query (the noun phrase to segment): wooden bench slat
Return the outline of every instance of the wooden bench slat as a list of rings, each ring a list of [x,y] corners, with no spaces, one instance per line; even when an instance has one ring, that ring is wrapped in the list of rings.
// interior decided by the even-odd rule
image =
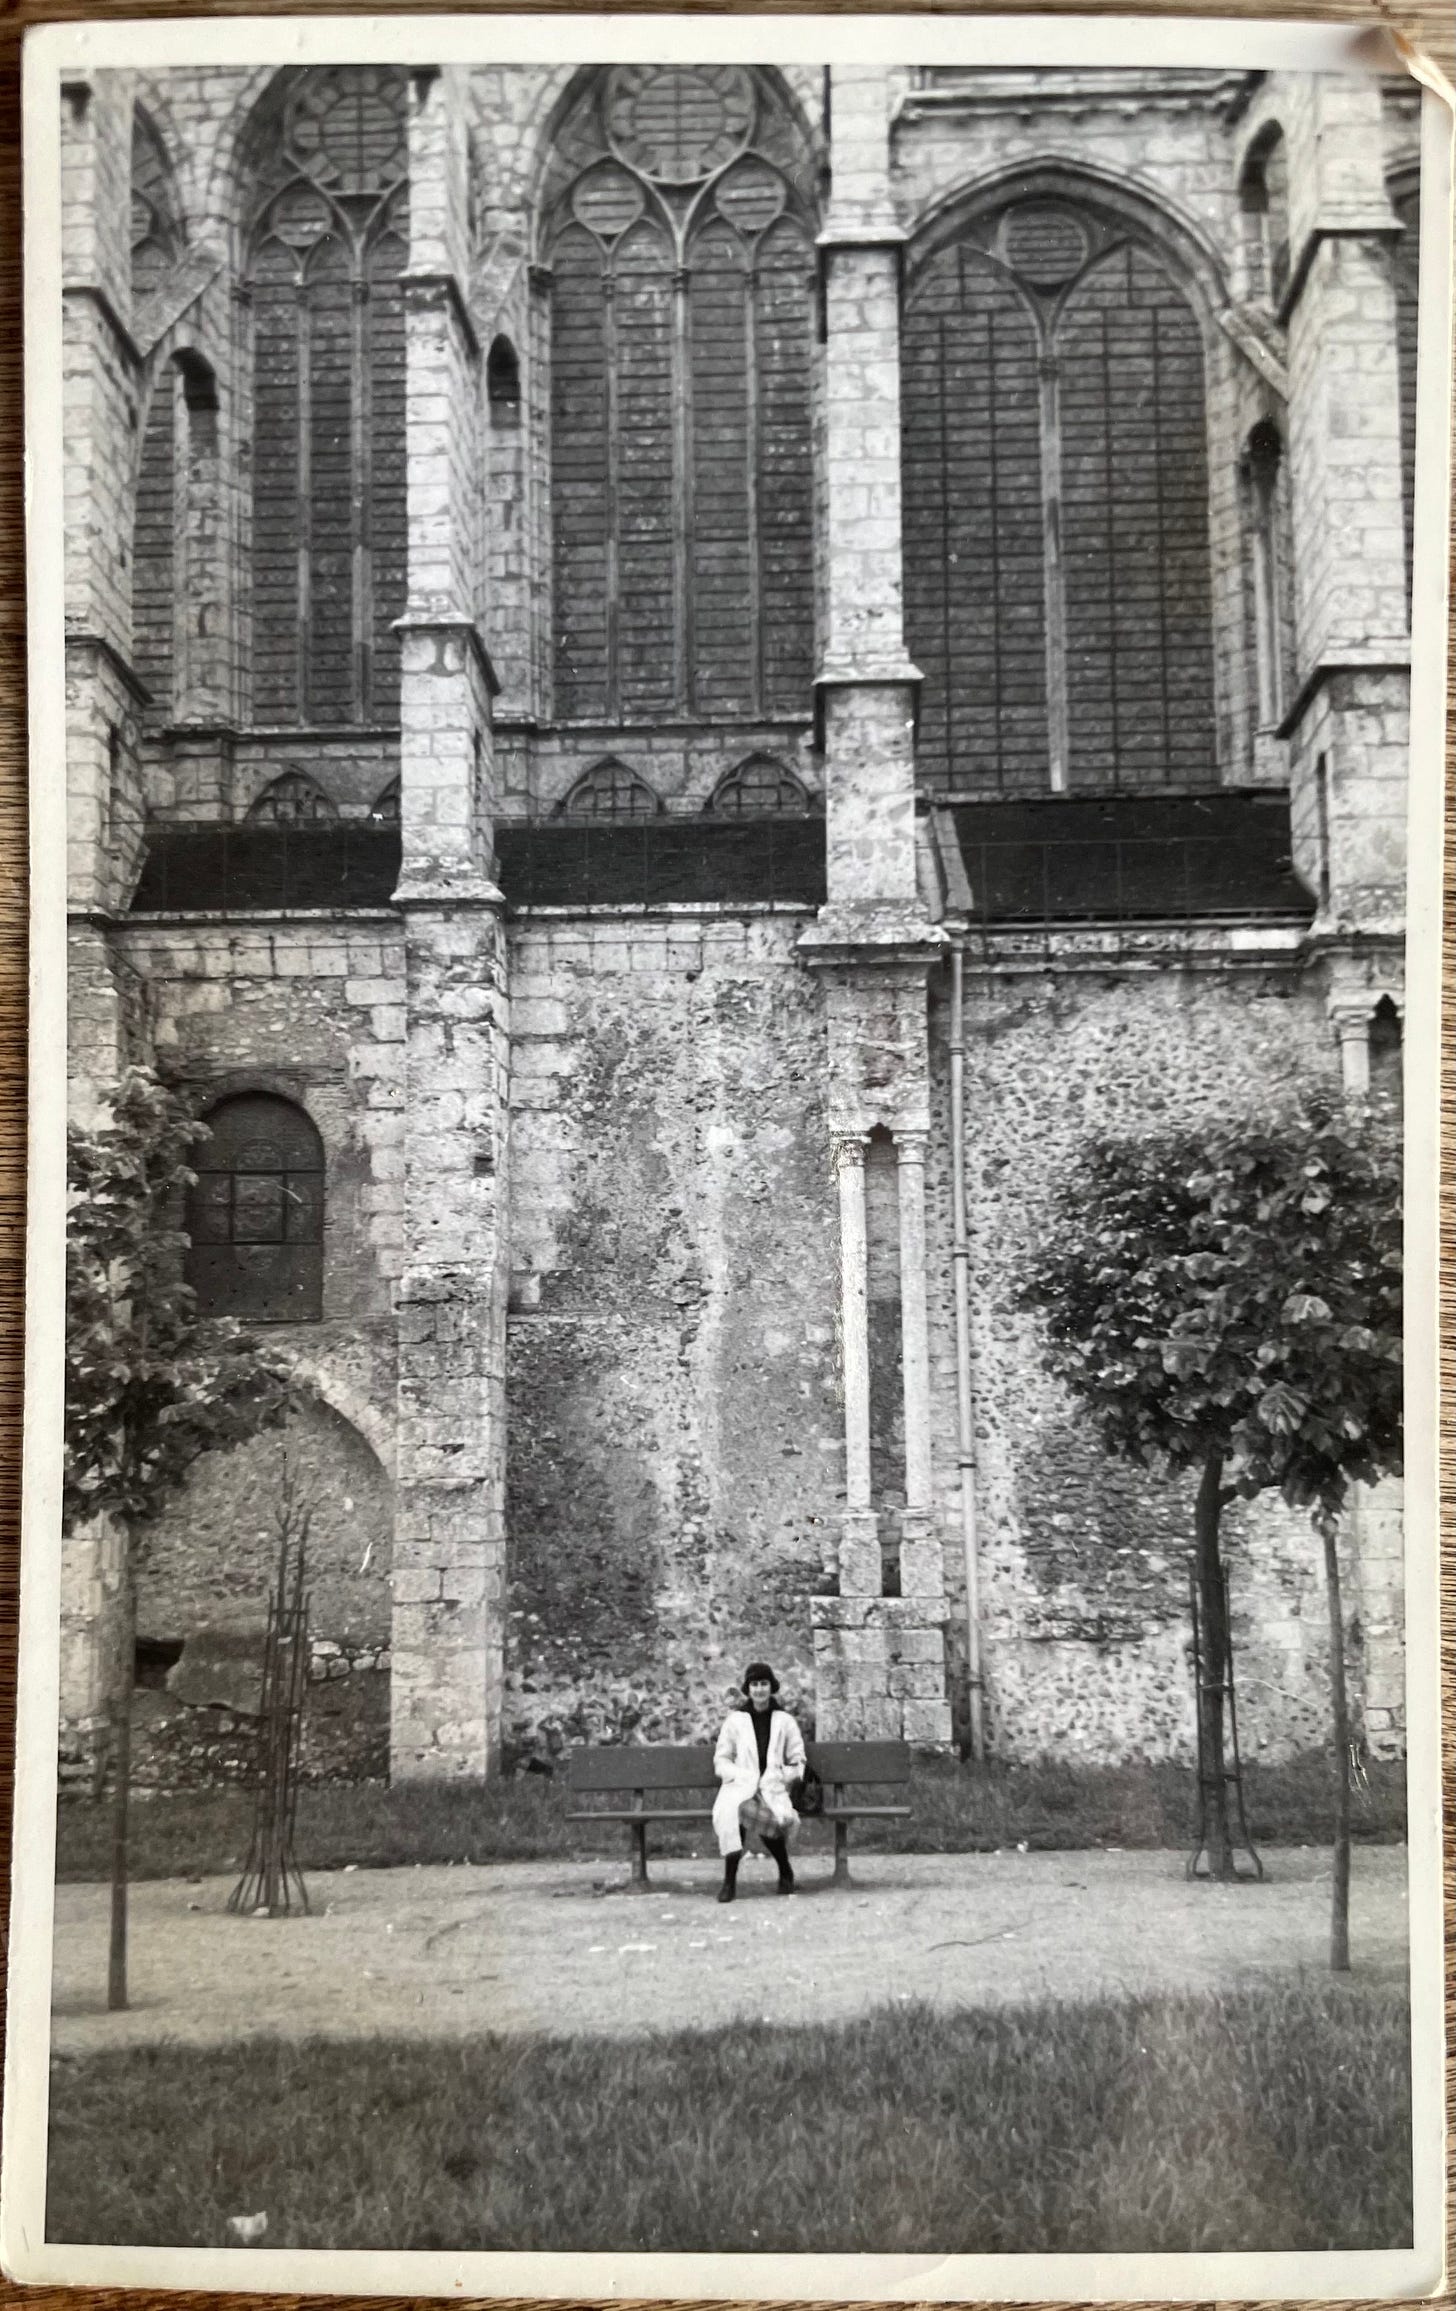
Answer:
[[[668,1808],[646,1807],[639,1809],[583,1809],[569,1812],[566,1818],[573,1821],[597,1822],[706,1821],[711,1819],[711,1808],[705,1806],[698,1808]]]
[[[896,1742],[816,1743],[806,1744],[808,1757],[823,1781],[830,1783],[894,1784],[908,1782],[911,1774],[911,1752],[906,1744]]]
[[[909,1818],[913,1810],[910,1806],[849,1803],[851,1804],[826,1804],[818,1818],[829,1820],[877,1817]]]
[[[717,1787],[712,1747],[624,1746],[572,1749],[567,1760],[567,1785],[574,1790],[602,1790]]]

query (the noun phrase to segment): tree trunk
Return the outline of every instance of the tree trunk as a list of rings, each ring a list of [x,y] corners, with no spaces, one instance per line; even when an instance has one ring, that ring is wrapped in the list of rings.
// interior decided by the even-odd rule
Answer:
[[[1350,1739],[1342,1602],[1335,1519],[1323,1516],[1320,1521],[1324,1550],[1330,1632],[1330,1670],[1335,1773],[1334,1777],[1335,1829],[1332,1861],[1331,1968],[1336,1971],[1349,1971],[1349,1896],[1351,1855],[1349,1751]]]
[[[110,2011],[122,2011],[128,2006],[128,1852],[132,1714],[135,1677],[135,1591],[132,1534],[123,1527],[121,1535],[122,1565],[118,1600],[119,1626],[113,1700],[110,1921],[107,2004]]]
[[[1202,1639],[1198,1704],[1203,1772],[1208,1777],[1201,1793],[1204,1837],[1211,1877],[1230,1880],[1235,1874],[1233,1845],[1229,1826],[1228,1791],[1225,1777],[1225,1698],[1228,1681],[1229,1639],[1220,1546],[1221,1497],[1224,1455],[1213,1449],[1205,1461],[1195,1502],[1195,1574]]]

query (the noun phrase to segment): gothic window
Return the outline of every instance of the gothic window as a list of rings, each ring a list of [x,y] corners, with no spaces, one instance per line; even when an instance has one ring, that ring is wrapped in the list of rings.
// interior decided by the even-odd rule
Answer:
[[[494,422],[508,424],[518,420],[520,400],[520,377],[519,360],[514,347],[506,337],[498,336],[489,347],[486,372],[488,406]]]
[[[246,815],[249,823],[285,826],[303,826],[334,823],[338,816],[336,806],[315,781],[303,774],[290,772],[275,778],[256,798]]]
[[[131,287],[134,306],[157,289],[182,253],[183,240],[170,167],[158,133],[141,106],[133,109],[131,160]]]
[[[1394,281],[1396,304],[1403,489],[1405,515],[1407,587],[1410,591],[1415,479],[1418,287],[1420,218],[1420,178],[1392,190],[1392,202],[1403,230],[1394,250]]]
[[[267,1094],[244,1094],[224,1100],[205,1117],[211,1134],[196,1156],[197,1179],[188,1197],[189,1278],[202,1316],[233,1316],[256,1322],[317,1321],[322,1315],[323,1153],[318,1133],[307,1115],[292,1102]]]
[[[249,264],[254,359],[253,516],[253,703],[255,718],[264,724],[332,726],[392,720],[398,711],[399,651],[392,623],[404,610],[406,587],[405,350],[402,277],[408,252],[407,138],[403,76],[390,68],[358,67],[307,71],[287,86],[257,178]]]
[[[552,447],[556,712],[565,719],[612,720],[796,712],[807,709],[812,675],[812,519],[810,387],[813,350],[813,217],[809,154],[784,100],[770,80],[738,65],[687,67],[650,64],[615,68],[592,79],[559,130],[544,202],[544,237],[552,274]]]
[[[1075,787],[1142,788],[1208,782],[1215,772],[1206,420],[1201,330],[1186,296],[1155,249],[1119,220],[1040,194],[979,215],[917,266],[907,295],[902,354],[907,632],[912,656],[924,675],[917,754],[922,782],[941,789],[1022,794]]]
[[[728,817],[805,816],[812,808],[810,794],[792,771],[772,757],[762,754],[753,756],[723,775],[706,806],[711,814]]]
[[[1243,218],[1247,290],[1251,299],[1279,306],[1289,285],[1290,237],[1287,148],[1278,125],[1270,125],[1255,142],[1246,161],[1240,183],[1240,205]]]
[[[653,789],[626,765],[611,757],[585,771],[557,806],[557,816],[578,819],[613,820],[640,819],[660,815],[663,806]]]
[[[399,827],[401,819],[401,794],[400,781],[396,779],[385,786],[370,806],[369,821],[371,825]]]
[[[1247,499],[1252,566],[1252,601],[1259,728],[1272,729],[1279,723],[1287,702],[1287,676],[1292,644],[1292,554],[1287,481],[1282,439],[1276,425],[1265,419],[1252,429],[1241,470]]]
[[[135,506],[132,559],[133,649],[135,671],[150,693],[152,709],[159,719],[166,719],[171,706],[174,680],[176,580],[177,576],[179,376],[175,366],[167,362],[154,380],[143,431]]]

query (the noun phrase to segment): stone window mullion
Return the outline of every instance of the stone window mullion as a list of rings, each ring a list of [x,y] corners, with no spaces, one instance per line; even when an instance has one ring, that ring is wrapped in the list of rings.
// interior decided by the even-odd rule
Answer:
[[[1044,630],[1046,665],[1046,710],[1049,780],[1052,791],[1064,792],[1070,784],[1070,738],[1067,670],[1067,623],[1062,530],[1062,446],[1059,363],[1049,348],[1039,362],[1040,471],[1043,550]]]
[[[373,632],[372,543],[370,520],[373,492],[372,469],[372,367],[369,357],[369,291],[363,263],[356,249],[352,297],[351,469],[354,482],[352,505],[352,595],[353,599],[352,712],[356,721],[367,720],[372,710],[372,636]]]
[[[672,378],[673,433],[672,458],[673,515],[672,526],[673,657],[674,667],[673,710],[690,714],[696,710],[694,577],[691,560],[694,535],[694,423],[690,337],[690,265],[678,265],[673,276]]]
[[[622,690],[619,657],[619,505],[616,481],[620,451],[620,397],[618,387],[617,279],[610,256],[604,267],[602,282],[602,323],[604,359],[605,421],[603,437],[605,451],[602,476],[605,579],[604,621],[606,711],[609,722],[622,719]]]
[[[745,445],[747,554],[751,648],[748,674],[750,710],[757,716],[765,711],[764,631],[760,508],[763,494],[762,461],[763,450],[758,338],[760,275],[751,257],[745,283],[744,307],[746,399],[746,440]]]

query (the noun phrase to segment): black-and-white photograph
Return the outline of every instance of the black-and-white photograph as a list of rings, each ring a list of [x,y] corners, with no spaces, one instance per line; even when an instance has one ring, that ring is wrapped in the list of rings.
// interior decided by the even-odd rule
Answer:
[[[48,1757],[18,1925],[41,2003],[8,2101],[6,2263],[20,2276],[318,2287],[348,2253],[350,2286],[429,2287],[425,2255],[498,2292],[497,2257],[631,2257],[637,2293],[812,2294],[814,2258],[952,2259],[922,2293],[977,2293],[974,2261],[1042,2257],[1160,2258],[1155,2293],[1415,2293],[1439,2280],[1439,2172],[1433,1280],[1439,706],[1411,788],[1415,506],[1433,545],[1425,640],[1438,651],[1450,196],[1416,76],[1343,35],[1228,27],[1225,65],[1183,61],[1171,27],[1080,27],[1083,61],[1018,61],[1009,25],[700,24],[626,39],[477,18],[459,54],[404,25],[56,27],[31,56],[32,231],[53,227],[51,393],[32,358],[32,481],[52,556],[33,596],[39,830],[65,834],[65,997],[37,1056],[67,1101],[34,1144],[59,1224],[33,1328],[28,1564]],[[37,923],[62,921],[38,837]]]

